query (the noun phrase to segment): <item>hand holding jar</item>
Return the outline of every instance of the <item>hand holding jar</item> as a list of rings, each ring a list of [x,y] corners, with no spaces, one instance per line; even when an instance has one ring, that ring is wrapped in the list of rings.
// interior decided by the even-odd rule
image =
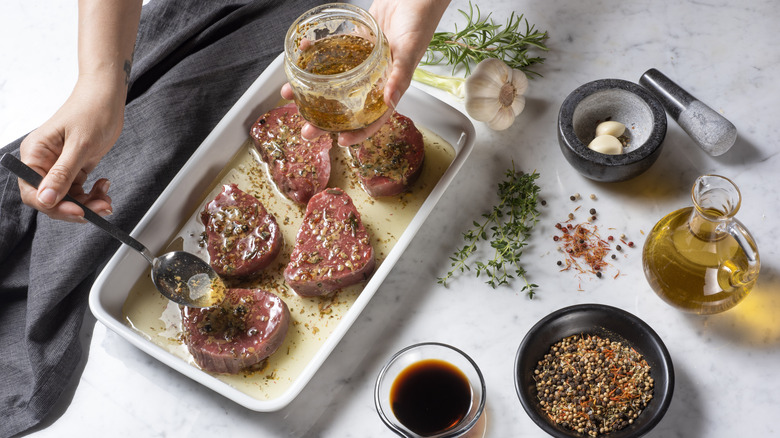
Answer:
[[[341,146],[359,143],[375,133],[387,119],[410,84],[413,72],[425,52],[439,20],[450,0],[440,0],[428,2],[375,0],[370,9],[371,13],[349,4],[327,4],[313,9],[304,14],[290,27],[285,42],[285,69],[289,82],[282,89],[282,96],[296,102],[302,115],[309,121],[302,131],[305,138],[314,138],[326,132],[339,132],[338,141]]]

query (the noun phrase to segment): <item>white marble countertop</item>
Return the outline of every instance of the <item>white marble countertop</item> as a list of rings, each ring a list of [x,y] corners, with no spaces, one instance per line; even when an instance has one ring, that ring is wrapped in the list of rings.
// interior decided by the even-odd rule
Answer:
[[[381,366],[397,350],[419,341],[440,341],[460,347],[478,363],[487,380],[488,437],[544,436],[522,409],[513,386],[513,360],[520,341],[533,323],[556,309],[576,303],[603,303],[623,308],[648,322],[662,337],[674,360],[676,386],[669,412],[649,436],[718,437],[778,435],[780,428],[774,421],[780,401],[780,380],[775,376],[780,359],[780,273],[777,232],[780,198],[777,191],[780,77],[780,56],[774,36],[780,14],[773,0],[543,2],[506,0],[477,2],[502,23],[511,11],[521,12],[540,29],[550,33],[546,63],[538,70],[545,76],[531,81],[526,109],[509,131],[493,132],[478,122],[476,149],[410,246],[350,331],[301,394],[287,408],[275,413],[258,413],[242,407],[174,371],[134,347],[87,315],[84,333],[85,356],[78,384],[70,391],[50,423],[35,431],[34,436],[289,436],[370,437],[392,436],[375,412],[372,395],[374,381]],[[656,67],[733,122],[740,132],[736,146],[722,157],[710,157],[697,147],[671,118],[663,152],[652,169],[625,183],[595,183],[575,173],[560,153],[556,138],[557,111],[565,96],[580,84],[605,77],[636,81],[650,67]],[[670,211],[689,205],[690,187],[697,175],[714,172],[731,178],[740,187],[743,201],[738,217],[756,238],[763,266],[757,287],[738,307],[719,315],[702,317],[682,313],[665,304],[650,289],[641,270],[641,242],[657,220]],[[66,98],[76,78],[76,2],[6,0],[0,8],[0,144],[6,144],[44,122]],[[448,257],[461,242],[460,234],[496,202],[496,186],[512,160],[519,169],[540,172],[541,196],[548,201],[523,259],[532,280],[540,286],[536,300],[509,288],[492,289],[480,279],[460,275],[447,289],[435,282],[449,267]],[[553,225],[578,205],[599,210],[599,221],[639,243],[617,262],[621,276],[598,280],[558,271]],[[464,22],[457,9],[468,9],[468,1],[455,0],[441,23],[442,30]],[[461,109],[462,102],[437,91],[436,95]],[[584,199],[573,204],[568,196],[579,192]]]

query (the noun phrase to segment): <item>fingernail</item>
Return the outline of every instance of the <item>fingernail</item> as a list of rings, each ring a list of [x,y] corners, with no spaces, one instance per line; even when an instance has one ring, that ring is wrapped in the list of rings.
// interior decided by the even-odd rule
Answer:
[[[312,140],[316,139],[311,137],[307,134],[311,134],[311,126],[307,123],[302,127],[301,132],[301,138],[305,141],[314,141]]]
[[[39,193],[37,198],[39,202],[43,205],[47,207],[51,207],[55,206],[57,194],[53,189],[47,188],[40,192]]]
[[[69,222],[80,223],[85,223],[87,222],[85,218],[81,216],[80,216],[69,215],[64,217],[64,220]]]
[[[102,217],[110,216],[113,212],[112,209],[104,209],[97,213]]]
[[[395,111],[401,96],[399,90],[398,92],[397,90],[393,92],[391,100],[391,105],[390,105],[394,111]]]
[[[103,192],[106,193],[109,191],[111,184],[112,183],[108,180],[105,180],[104,184],[103,185]]]

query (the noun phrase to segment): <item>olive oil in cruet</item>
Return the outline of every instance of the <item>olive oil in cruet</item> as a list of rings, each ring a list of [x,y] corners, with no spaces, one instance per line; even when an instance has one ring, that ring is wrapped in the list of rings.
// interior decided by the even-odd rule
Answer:
[[[758,252],[754,239],[739,221],[733,218],[739,208],[741,200],[738,188],[729,179],[715,175],[704,175],[697,179],[692,190],[693,206],[681,209],[668,214],[657,223],[648,236],[643,249],[643,264],[646,277],[653,290],[665,301],[678,309],[699,314],[714,314],[730,309],[739,303],[749,292],[756,282],[760,266]]]

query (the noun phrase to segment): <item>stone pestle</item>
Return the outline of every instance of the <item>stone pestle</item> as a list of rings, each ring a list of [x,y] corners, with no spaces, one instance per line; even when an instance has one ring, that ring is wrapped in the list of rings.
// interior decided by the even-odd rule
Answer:
[[[640,78],[639,83],[649,90],[660,100],[667,112],[702,149],[713,156],[719,156],[728,151],[736,141],[737,135],[736,127],[727,119],[693,96],[656,69],[649,69]]]

